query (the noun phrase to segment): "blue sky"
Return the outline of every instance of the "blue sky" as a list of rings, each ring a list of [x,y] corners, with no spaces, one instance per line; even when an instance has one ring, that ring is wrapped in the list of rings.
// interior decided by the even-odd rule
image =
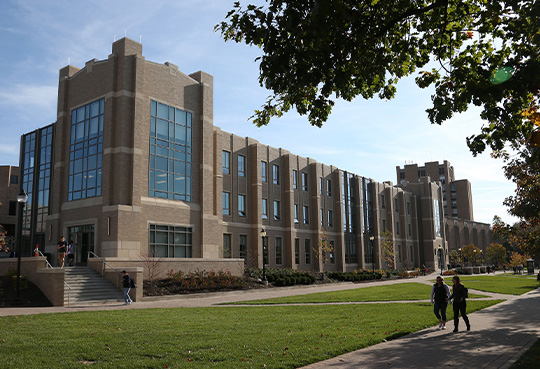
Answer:
[[[504,178],[501,161],[490,158],[489,153],[473,157],[466,145],[466,137],[479,132],[482,123],[475,108],[456,117],[441,126],[431,125],[424,110],[430,106],[430,91],[418,89],[412,78],[399,82],[397,98],[389,101],[358,99],[350,103],[338,101],[328,122],[321,128],[310,126],[306,118],[294,112],[271,122],[268,127],[256,128],[248,119],[270,94],[258,85],[258,65],[254,60],[260,53],[259,49],[233,43],[225,43],[213,29],[232,7],[234,0],[155,0],[151,1],[131,0],[70,0],[2,0],[0,5],[0,121],[2,136],[0,147],[0,165],[18,165],[19,139],[22,134],[54,122],[56,117],[58,70],[68,64],[80,67],[93,58],[104,59],[110,54],[113,40],[126,36],[142,43],[145,59],[160,63],[171,62],[186,74],[201,70],[214,75],[214,124],[226,131],[242,136],[252,137],[263,143],[371,178],[380,182],[389,180],[396,183],[396,167],[412,161],[422,166],[424,162],[448,160],[454,167],[456,179],[469,179],[472,185],[475,220],[491,224],[494,215],[498,215],[508,222],[513,222],[502,203],[505,197],[513,194],[515,186]]]

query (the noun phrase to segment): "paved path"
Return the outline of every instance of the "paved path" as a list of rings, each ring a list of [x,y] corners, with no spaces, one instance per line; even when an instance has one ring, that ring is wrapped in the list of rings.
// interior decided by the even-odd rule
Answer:
[[[540,336],[540,288],[520,296],[512,296],[487,293],[492,300],[502,298],[508,301],[469,315],[472,328],[470,332],[452,333],[452,321],[448,325],[449,330],[443,331],[433,327],[393,340],[310,365],[304,368],[314,369],[377,368],[459,367],[482,368],[507,368],[525,352]],[[0,308],[0,316],[102,310],[189,307],[207,307],[222,303],[285,296],[360,288],[388,284],[417,282],[431,284],[436,274],[416,278],[365,283],[344,283],[254,290],[152,298],[145,298],[144,301],[125,306],[120,303],[63,307],[46,307]],[[483,292],[470,290],[471,293],[487,294]]]

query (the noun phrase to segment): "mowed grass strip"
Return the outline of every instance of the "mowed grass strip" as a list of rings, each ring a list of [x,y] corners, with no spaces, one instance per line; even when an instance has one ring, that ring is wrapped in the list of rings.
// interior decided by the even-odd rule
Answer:
[[[315,293],[302,295],[256,300],[252,300],[240,302],[227,303],[233,305],[254,305],[277,304],[301,304],[363,302],[396,301],[430,300],[431,286],[414,282],[409,283],[403,283],[359,288],[347,290]],[[481,297],[487,296],[470,294],[470,298]]]
[[[239,307],[154,309],[78,312],[63,314],[47,314],[0,318],[0,349],[2,353],[1,368],[249,368],[295,368],[375,344],[385,339],[391,339],[437,324],[429,303],[406,303],[405,304]],[[497,301],[471,301],[468,305],[469,312],[493,305]]]
[[[539,287],[539,284],[536,280],[536,276],[506,274],[500,275],[496,275],[460,276],[462,283],[468,288],[486,292],[497,293],[512,295],[520,295],[535,289]]]

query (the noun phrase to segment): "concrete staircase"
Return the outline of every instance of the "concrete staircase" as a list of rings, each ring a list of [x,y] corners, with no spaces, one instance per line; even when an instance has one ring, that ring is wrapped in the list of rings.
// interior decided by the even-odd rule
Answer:
[[[68,292],[69,294],[69,305],[94,304],[123,301],[123,291],[115,286],[90,267],[85,266],[65,267],[65,281],[72,289],[68,289],[65,285],[64,302],[65,306],[68,306]]]

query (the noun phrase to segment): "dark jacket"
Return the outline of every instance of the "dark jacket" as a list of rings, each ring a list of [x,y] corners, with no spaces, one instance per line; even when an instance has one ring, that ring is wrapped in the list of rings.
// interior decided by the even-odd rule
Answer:
[[[465,302],[465,300],[468,296],[468,290],[464,285],[460,284],[456,287],[454,286],[452,290],[452,295],[451,293],[450,300],[454,299],[453,300],[453,303],[456,304],[463,302]]]
[[[123,288],[130,288],[130,278],[129,274],[127,274],[122,277],[122,284]]]

